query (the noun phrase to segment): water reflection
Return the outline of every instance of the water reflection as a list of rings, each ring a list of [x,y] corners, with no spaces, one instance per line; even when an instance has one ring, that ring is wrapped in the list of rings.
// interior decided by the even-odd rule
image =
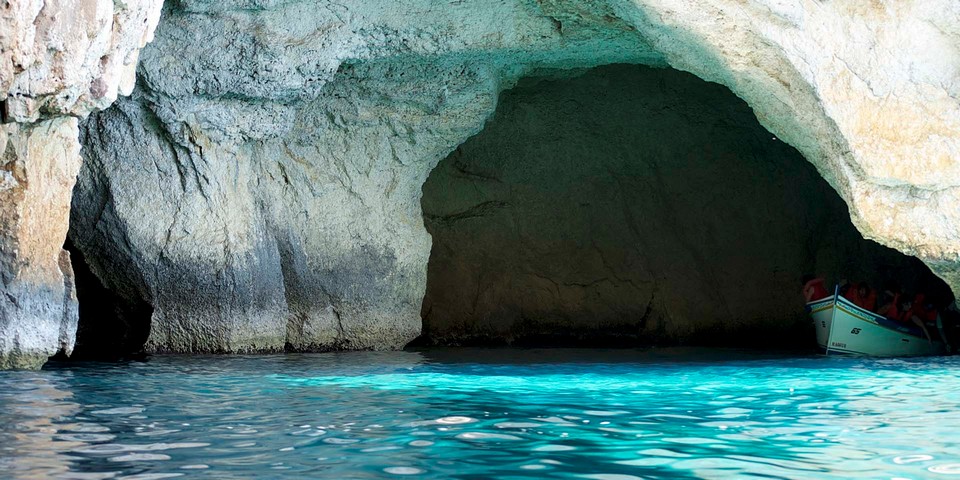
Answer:
[[[714,351],[519,351],[467,350],[251,357],[157,357],[146,363],[65,365],[40,372],[0,372],[0,468],[10,478],[228,478],[257,476],[273,478],[372,478],[395,477],[442,478],[713,478],[721,476],[779,478],[926,478],[959,474],[960,386],[957,359],[903,360],[765,357]]]
[[[57,388],[57,375],[35,372],[10,372],[5,374],[0,391],[0,404],[2,408],[0,434],[0,471],[8,478],[30,478],[49,477],[68,478],[71,468],[70,450],[85,445],[86,439],[82,437],[84,424],[75,422],[62,422],[73,417],[82,409],[80,405],[72,401],[72,393]],[[82,432],[72,435],[59,433],[71,431]]]

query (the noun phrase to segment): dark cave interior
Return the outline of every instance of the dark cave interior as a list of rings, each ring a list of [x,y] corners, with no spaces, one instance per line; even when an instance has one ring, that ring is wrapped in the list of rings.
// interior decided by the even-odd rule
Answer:
[[[622,346],[678,344],[772,348],[812,346],[812,334],[800,292],[800,277],[806,273],[824,274],[830,284],[841,279],[874,283],[895,282],[907,291],[934,294],[944,303],[953,298],[947,286],[918,260],[863,238],[852,224],[845,203],[801,154],[763,129],[748,106],[726,88],[677,70],[613,64],[563,78],[528,78],[501,95],[497,111],[485,128],[441,161],[423,187],[424,220],[433,241],[422,313],[424,331],[418,345]]]

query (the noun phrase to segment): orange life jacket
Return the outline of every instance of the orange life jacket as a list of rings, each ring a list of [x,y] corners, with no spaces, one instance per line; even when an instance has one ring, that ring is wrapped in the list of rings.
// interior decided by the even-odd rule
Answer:
[[[827,290],[824,285],[824,279],[820,278],[816,278],[809,281],[804,285],[804,293],[810,288],[814,290],[811,298],[808,300],[811,301],[821,299],[829,296],[829,292]]]
[[[875,311],[876,307],[876,303],[877,297],[876,291],[871,289],[865,298],[859,298],[859,292],[857,296],[859,301],[855,301],[855,303],[862,308],[869,311]]]
[[[903,321],[900,317],[899,308],[899,302],[900,294],[895,294],[892,300],[891,309],[886,313],[887,318],[894,319],[894,320]]]
[[[934,309],[927,310],[925,307],[925,294],[917,294],[911,309],[910,315],[914,315],[923,321],[932,323],[936,321],[937,311]]]
[[[876,307],[876,291],[872,289],[869,290],[866,297],[861,297],[859,292],[860,286],[859,284],[853,284],[847,292],[846,298],[856,305],[862,308],[870,311],[874,311]]]
[[[858,284],[850,284],[847,289],[843,296],[850,301],[856,305],[859,298]]]

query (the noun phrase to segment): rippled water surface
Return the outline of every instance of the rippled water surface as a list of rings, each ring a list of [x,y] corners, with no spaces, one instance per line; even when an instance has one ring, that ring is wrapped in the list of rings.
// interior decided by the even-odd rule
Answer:
[[[465,350],[381,353],[356,353],[254,357],[155,357],[146,362],[115,364],[61,364],[39,372],[0,372],[0,478],[465,478],[577,478],[619,480],[638,478],[944,478],[960,474],[960,361],[956,358],[885,360],[814,357],[788,358],[713,351]]]

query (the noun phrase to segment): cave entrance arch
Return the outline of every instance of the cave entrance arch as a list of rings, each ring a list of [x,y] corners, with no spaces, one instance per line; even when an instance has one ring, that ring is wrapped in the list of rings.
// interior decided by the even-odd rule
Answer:
[[[804,158],[761,126],[748,106],[726,88],[680,71],[631,65],[611,65],[575,73],[525,79],[501,95],[497,111],[485,128],[440,162],[423,187],[424,222],[433,239],[424,304],[422,344],[598,345],[693,344],[775,347],[812,345],[813,339],[799,294],[799,278],[808,271],[827,275],[829,282],[842,278],[876,283],[894,280],[907,289],[950,298],[950,290],[919,261],[863,238],[850,221],[846,205]]]

